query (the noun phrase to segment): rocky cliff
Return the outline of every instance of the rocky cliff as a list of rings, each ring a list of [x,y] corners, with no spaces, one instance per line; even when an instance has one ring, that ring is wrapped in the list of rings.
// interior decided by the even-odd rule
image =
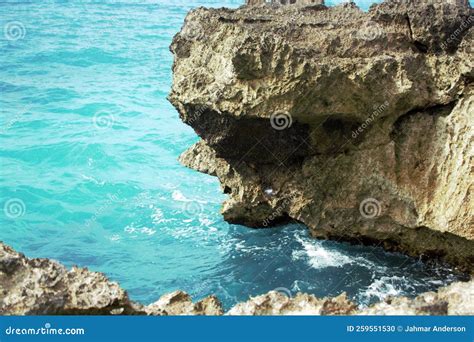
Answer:
[[[29,259],[0,242],[0,315],[153,315],[157,316],[172,315],[223,315],[224,311],[220,302],[214,295],[193,303],[189,295],[180,290],[163,296],[157,301],[147,306],[131,301],[126,292],[116,283],[110,281],[102,274],[75,267],[69,270],[57,262],[46,259]],[[464,283],[456,283],[441,289],[437,293],[431,292],[423,294],[414,299],[403,298],[389,298],[384,302],[376,304],[368,308],[359,308],[343,294],[334,298],[317,298],[312,295],[298,293],[294,298],[289,298],[281,293],[272,291],[267,294],[251,298],[247,302],[238,304],[225,314],[230,315],[288,315],[292,314],[307,315],[408,315],[412,314],[441,315],[465,315],[474,314],[474,280]]]
[[[473,185],[474,61],[474,12],[466,1],[388,0],[364,12],[351,3],[330,8],[323,5],[305,6],[244,6],[238,9],[198,9],[190,12],[180,33],[175,36],[171,49],[175,56],[173,89],[169,97],[183,121],[193,127],[202,140],[182,155],[181,160],[187,166],[218,177],[228,198],[221,211],[227,221],[254,227],[266,227],[290,220],[306,223],[314,237],[378,245],[415,256],[441,258],[468,271],[473,271],[474,257]]]

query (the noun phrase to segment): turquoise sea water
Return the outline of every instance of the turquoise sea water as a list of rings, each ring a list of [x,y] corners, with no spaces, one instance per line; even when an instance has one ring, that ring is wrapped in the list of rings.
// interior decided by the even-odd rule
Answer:
[[[168,48],[174,34],[180,30],[186,12],[197,5],[237,7],[242,2],[235,0],[148,1],[111,2],[0,2],[0,15],[3,34],[0,38],[1,145],[0,184],[1,188],[0,239],[31,257],[50,257],[70,266],[77,265],[103,272],[128,290],[133,299],[147,303],[170,291],[182,288],[198,299],[210,294],[217,294],[228,308],[237,301],[275,289],[293,294],[300,290],[318,295],[335,295],[345,291],[360,303],[365,304],[391,294],[413,295],[453,281],[457,278],[448,268],[429,266],[401,255],[386,253],[380,249],[311,240],[303,226],[293,225],[267,230],[253,230],[225,223],[218,212],[225,197],[220,191],[217,179],[185,168],[177,162],[177,156],[198,140],[192,129],[184,125],[166,98],[170,89],[172,57]]]

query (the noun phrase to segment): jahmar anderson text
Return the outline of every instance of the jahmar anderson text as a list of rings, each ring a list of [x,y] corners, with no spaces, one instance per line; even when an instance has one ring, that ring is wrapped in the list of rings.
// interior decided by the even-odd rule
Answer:
[[[405,330],[403,331],[408,332],[466,332],[466,327],[462,326],[417,326],[411,325],[413,326],[406,326]]]

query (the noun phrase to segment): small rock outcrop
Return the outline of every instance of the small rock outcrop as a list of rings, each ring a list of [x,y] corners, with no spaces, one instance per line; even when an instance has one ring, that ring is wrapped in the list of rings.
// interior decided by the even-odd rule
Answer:
[[[159,300],[145,308],[145,311],[150,315],[223,315],[223,309],[219,300],[214,296],[210,296],[196,303],[193,303],[191,297],[186,293],[182,291],[175,291],[175,292],[162,296]]]
[[[220,302],[214,295],[193,303],[189,295],[180,290],[163,296],[157,301],[147,306],[131,301],[126,293],[117,283],[109,281],[103,274],[76,267],[69,270],[57,262],[46,259],[29,259],[0,242],[0,315],[153,315],[157,316],[170,315],[223,315],[224,311]],[[412,300],[404,297],[391,298],[367,308],[358,308],[344,293],[336,297],[319,299],[313,295],[300,293],[291,298],[279,292],[273,291],[263,295],[254,297],[231,308],[226,314],[231,315],[424,315],[474,315],[474,279],[469,282],[455,283],[436,292],[425,293]]]
[[[180,157],[183,164],[218,177],[228,198],[223,205],[222,214],[227,221],[259,228],[293,220],[304,223],[314,237],[377,245],[391,250],[431,259],[440,258],[469,272],[474,270],[474,181],[474,67],[474,13],[467,1],[407,0],[386,0],[365,12],[350,3],[334,7],[318,6],[244,6],[238,9],[198,9],[190,12],[180,33],[175,36],[171,49],[174,54],[174,83],[169,98],[183,119],[203,139]]]
[[[299,293],[293,298],[286,297],[286,295],[276,291],[272,291],[266,294],[252,298],[246,302],[237,304],[226,314],[231,315],[351,315],[357,313],[357,306],[346,298],[345,294],[332,298],[327,298],[319,299],[312,295]]]
[[[74,314],[78,315],[87,314],[95,315],[110,314],[133,314],[141,309],[131,303],[125,291],[120,288],[118,284],[111,282],[102,274],[74,267],[70,270],[56,262],[45,259],[29,259],[4,244],[0,244],[0,314],[19,315],[67,315]]]

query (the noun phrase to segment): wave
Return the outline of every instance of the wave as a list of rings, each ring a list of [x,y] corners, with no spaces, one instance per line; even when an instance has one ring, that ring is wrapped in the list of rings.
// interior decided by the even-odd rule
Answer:
[[[361,306],[366,306],[371,303],[375,301],[381,301],[390,296],[398,296],[407,294],[407,286],[410,286],[410,281],[404,276],[383,276],[373,281],[365,290],[360,291],[358,295],[356,296],[357,302],[361,304]]]
[[[299,236],[295,237],[299,243],[300,242],[304,249],[303,251],[299,250],[293,251],[292,256],[293,260],[298,260],[302,258],[306,258],[308,265],[315,269],[319,269],[329,267],[341,267],[347,264],[353,263],[353,260],[348,256],[336,251],[328,249],[322,246],[321,242],[304,240]]]

